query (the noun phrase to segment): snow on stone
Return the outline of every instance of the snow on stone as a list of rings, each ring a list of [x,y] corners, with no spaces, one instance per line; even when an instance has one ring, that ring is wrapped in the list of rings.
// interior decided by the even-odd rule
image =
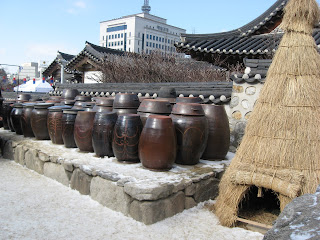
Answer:
[[[136,240],[155,239],[159,240],[192,239],[247,240],[261,240],[264,235],[239,228],[227,228],[220,225],[216,216],[206,208],[204,203],[183,212],[172,217],[148,226],[107,208],[94,201],[88,196],[81,195],[76,191],[66,187],[59,183],[36,173],[11,161],[0,159],[0,196],[1,201],[0,208],[0,239],[77,239],[110,239],[115,240],[119,239]]]

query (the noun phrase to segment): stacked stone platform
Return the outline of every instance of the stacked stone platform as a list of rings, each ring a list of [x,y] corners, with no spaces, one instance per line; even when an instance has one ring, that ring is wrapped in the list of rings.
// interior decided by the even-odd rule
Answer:
[[[146,224],[152,224],[174,215],[209,199],[214,199],[218,194],[218,184],[223,173],[230,160],[216,161],[205,161],[201,160],[199,164],[192,166],[174,165],[174,168],[167,172],[161,172],[151,171],[142,167],[141,163],[129,164],[118,162],[116,158],[97,158],[94,153],[82,153],[77,149],[68,149],[61,145],[55,145],[48,141],[41,141],[21,136],[2,128],[0,128],[0,141],[3,158],[11,159],[20,164],[76,190],[85,195],[89,195],[92,199],[109,208]],[[229,154],[226,158],[231,158],[233,154]]]

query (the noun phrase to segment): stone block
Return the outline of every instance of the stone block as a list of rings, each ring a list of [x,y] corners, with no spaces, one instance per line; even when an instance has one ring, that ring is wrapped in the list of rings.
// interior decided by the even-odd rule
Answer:
[[[194,184],[189,185],[191,186],[186,187],[185,191],[185,195],[188,196],[193,196],[195,193],[196,189],[196,185]]]
[[[216,178],[211,178],[199,182],[196,184],[196,188],[194,196],[194,199],[197,203],[205,201],[210,199],[214,199],[218,194],[218,190],[219,180]]]
[[[14,152],[12,144],[12,141],[10,140],[8,140],[3,142],[2,154],[3,158],[7,159],[14,160]]]
[[[44,163],[44,175],[53,179],[65,185],[65,186],[69,186],[69,179],[67,174],[63,166],[62,165],[49,162],[45,162],[47,163]]]
[[[22,165],[25,165],[25,153],[26,151],[24,149],[22,145],[17,145],[15,149],[14,156],[14,161]]]
[[[90,176],[89,176],[79,169],[75,169],[72,174],[70,183],[70,187],[73,189],[78,190],[81,194],[85,195],[89,195],[90,193],[90,185],[92,177]]]
[[[25,154],[25,159],[26,167],[35,171],[39,173],[39,174],[43,174],[44,164],[38,157],[38,151],[35,149],[29,149]]]
[[[189,209],[197,205],[197,204],[193,198],[191,197],[186,197],[185,200],[185,209]]]
[[[72,163],[64,161],[64,163],[62,163],[62,165],[65,169],[66,170],[70,172],[72,172],[74,169],[73,165],[72,164]]]
[[[138,221],[140,221],[148,225],[152,224],[174,215],[181,212],[185,209],[185,194],[181,191],[176,193],[168,198],[155,201],[133,201],[130,206],[130,211],[129,213],[131,217]]]
[[[44,162],[49,162],[50,160],[49,156],[45,153],[41,152],[39,152],[38,155],[39,159]]]
[[[139,182],[130,182],[125,184],[124,187],[124,191],[132,197],[140,201],[147,200],[158,200],[158,199],[167,197],[173,193],[174,187],[173,185],[156,183],[152,183],[143,181]]]
[[[122,213],[128,216],[130,204],[132,200],[130,196],[124,192],[124,191],[123,187],[118,186],[116,183],[108,180],[106,180],[100,177],[95,177],[91,179],[90,191],[90,195],[92,199],[97,201],[104,206],[105,206],[111,209]]]

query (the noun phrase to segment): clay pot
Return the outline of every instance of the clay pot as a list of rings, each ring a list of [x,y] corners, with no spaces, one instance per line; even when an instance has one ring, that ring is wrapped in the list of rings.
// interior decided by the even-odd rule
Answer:
[[[91,100],[91,96],[77,95],[74,100],[82,102],[90,102]]]
[[[102,106],[106,106],[113,107],[114,98],[100,97],[96,97],[95,99],[96,105]]]
[[[82,110],[75,110],[71,109],[69,110],[63,110],[63,115],[61,120],[62,124],[62,137],[64,145],[67,148],[77,148],[77,146],[74,139],[74,125],[75,121],[78,111],[84,111]]]
[[[31,114],[31,126],[36,139],[39,140],[50,140],[50,138],[47,126],[48,108],[53,106],[53,104],[51,103],[38,103],[36,104],[35,104]]]
[[[12,124],[11,117],[11,112],[13,108],[14,104],[15,103],[12,103],[8,105],[7,117],[7,121],[9,128],[11,132],[15,132],[15,131]]]
[[[112,148],[112,144],[113,130],[118,117],[116,113],[108,112],[97,112],[95,116],[93,127],[92,140],[94,151],[98,157],[103,157],[105,156],[112,157],[114,156]]]
[[[35,136],[32,130],[31,123],[31,117],[32,111],[34,108],[35,103],[24,103],[23,106],[23,110],[21,120],[21,126],[24,137],[35,137]]]
[[[52,100],[60,102],[62,98],[61,96],[51,96],[50,95],[49,100]]]
[[[117,109],[113,108],[113,112],[117,113],[118,117],[119,115],[132,114],[137,114],[137,109],[132,108],[126,109]]]
[[[11,104],[15,103],[11,101],[4,101],[2,107],[2,114],[3,122],[3,126],[5,130],[10,130],[9,126],[10,116],[8,119],[8,115],[10,115],[12,108],[11,106],[10,108],[10,104]]]
[[[138,114],[126,114],[124,115],[118,115],[118,118],[114,128],[113,139],[112,146],[114,154],[118,161],[129,162],[139,162],[138,148],[140,135],[142,130],[142,123]]]
[[[144,126],[147,118],[151,115],[165,115],[169,116],[171,112],[172,108],[172,107],[169,101],[164,100],[146,99],[140,105],[138,109],[138,113]]]
[[[74,100],[77,95],[79,95],[79,91],[76,89],[64,89],[61,96],[63,98],[61,99],[70,100]]]
[[[98,112],[112,112],[113,110],[113,108],[108,106],[95,105],[92,110]]]
[[[140,103],[139,99],[137,95],[132,93],[120,93],[116,94],[113,104],[113,108],[116,109],[138,109]]]
[[[171,116],[176,130],[177,140],[177,144],[178,148],[177,153],[176,163],[187,165],[193,165],[198,163],[205,149],[207,143],[208,133],[208,122],[205,116],[201,105],[194,103],[178,103],[174,105]]]
[[[29,94],[23,93],[19,93],[17,96],[16,100],[18,101],[16,102],[21,102],[19,103],[28,101],[33,97]]]
[[[70,106],[74,106],[74,105],[76,101],[74,100],[67,100],[65,99],[61,101],[61,104],[64,105]]]
[[[147,119],[146,123],[142,131],[139,142],[139,157],[141,162],[144,167],[154,170],[167,170],[171,169],[174,162],[175,162],[177,149],[177,145],[175,129],[171,118],[168,116],[150,115]]]
[[[80,150],[81,151],[90,152],[94,152],[93,146],[92,143],[92,136],[93,124],[96,112],[92,111],[79,111],[77,114],[75,121],[74,128],[74,139],[77,146]]]
[[[204,110],[206,116],[208,120],[209,128],[209,132],[207,144],[206,148],[202,156],[202,159],[209,159],[207,160],[216,159],[220,160],[224,159],[228,152],[230,143],[230,131],[228,118],[225,110],[224,106],[218,105],[211,105],[203,104],[202,106]]]
[[[95,102],[82,102],[82,107],[84,110],[85,111],[95,111],[93,109],[95,105]]]
[[[182,102],[187,103],[203,103],[203,100],[199,97],[177,97],[176,99],[176,103]]]
[[[62,122],[63,110],[70,109],[71,107],[72,106],[68,106],[64,105],[65,106],[57,106],[49,107],[48,110],[49,110],[47,122],[47,126],[50,138],[53,144],[65,144],[63,143],[62,132]]]
[[[22,103],[15,103],[13,106],[13,108],[10,115],[10,120],[13,128],[16,133],[16,134],[20,135],[24,135],[23,134],[21,126],[21,119],[23,108]]]

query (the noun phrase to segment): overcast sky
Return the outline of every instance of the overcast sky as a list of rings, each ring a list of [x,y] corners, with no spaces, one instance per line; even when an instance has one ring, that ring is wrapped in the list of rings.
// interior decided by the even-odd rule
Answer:
[[[85,40],[99,45],[99,22],[127,15],[140,13],[144,0],[29,0],[0,0],[0,27],[1,31],[0,40],[0,64],[13,64],[20,65],[26,62],[45,60],[49,63],[53,61],[56,56],[58,50],[67,53],[76,55],[85,47]],[[216,0],[150,0],[151,14],[168,19],[167,23],[187,30],[187,33],[212,33],[231,30],[242,26],[257,17],[271,6],[276,0],[226,0],[222,1]],[[9,68],[11,72],[15,69]]]

